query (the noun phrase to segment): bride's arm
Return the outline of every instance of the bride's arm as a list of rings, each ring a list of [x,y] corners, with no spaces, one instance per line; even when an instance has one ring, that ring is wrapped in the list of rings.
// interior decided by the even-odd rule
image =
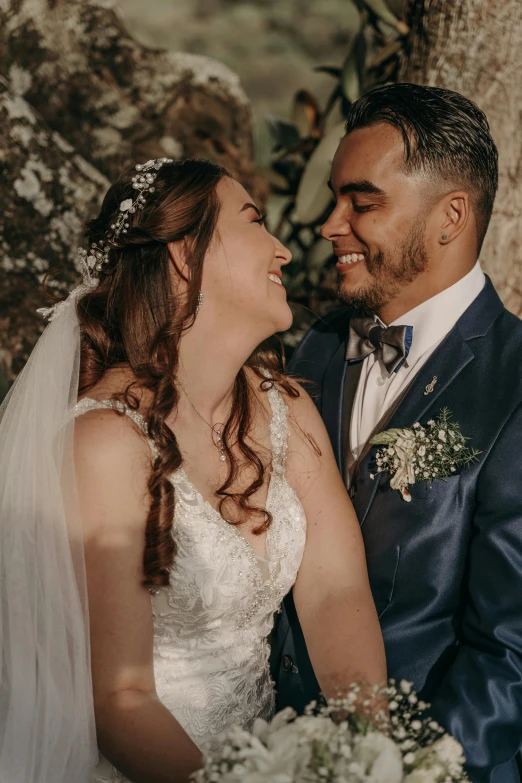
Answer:
[[[320,415],[309,396],[300,388],[300,398],[288,399],[290,430],[288,454],[288,479],[300,498],[307,518],[307,538],[303,559],[294,588],[294,601],[313,667],[323,693],[332,698],[352,683],[384,684],[386,680],[386,666],[383,642],[377,615],[368,580],[364,548],[358,520],[337,467],[329,439]]]
[[[83,526],[88,587],[95,715],[98,741],[101,752],[134,783],[177,783],[188,780],[189,774],[200,766],[201,757],[197,748],[156,694],[153,667],[153,626],[151,600],[148,590],[142,586],[143,572],[142,563],[148,507],[147,477],[150,471],[150,458],[147,444],[135,430],[132,422],[109,411],[98,410],[82,416],[75,424],[75,461]]]

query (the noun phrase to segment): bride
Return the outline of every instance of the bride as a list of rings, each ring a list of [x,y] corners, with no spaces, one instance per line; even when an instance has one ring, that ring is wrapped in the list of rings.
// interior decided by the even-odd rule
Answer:
[[[201,764],[201,749],[232,721],[250,728],[258,715],[269,719],[274,710],[274,691],[268,668],[268,639],[280,601],[293,585],[295,602],[316,675],[327,697],[353,682],[382,683],[386,678],[382,640],[368,583],[359,526],[335,464],[326,431],[311,399],[297,383],[284,375],[265,340],[292,324],[280,270],[292,259],[288,250],[265,229],[263,217],[242,186],[218,166],[203,160],[170,161],[159,158],[124,174],[108,191],[99,216],[88,225],[89,252],[83,251],[84,282],[67,300],[44,312],[51,321],[0,412],[0,499],[2,678],[0,693],[0,778],[15,783],[77,783],[130,780],[139,783],[184,782]],[[97,744],[102,755],[94,770]]]

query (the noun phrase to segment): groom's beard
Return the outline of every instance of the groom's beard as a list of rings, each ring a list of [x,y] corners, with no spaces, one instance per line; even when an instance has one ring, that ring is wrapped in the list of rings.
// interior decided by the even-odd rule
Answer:
[[[342,276],[338,288],[338,297],[353,310],[354,314],[358,316],[372,316],[391,301],[398,296],[402,288],[409,284],[428,267],[428,259],[424,242],[424,235],[425,223],[414,227],[409,235],[395,253],[386,253],[381,250],[373,255],[368,255],[365,260],[367,270],[373,279],[359,288],[351,291],[344,291]]]

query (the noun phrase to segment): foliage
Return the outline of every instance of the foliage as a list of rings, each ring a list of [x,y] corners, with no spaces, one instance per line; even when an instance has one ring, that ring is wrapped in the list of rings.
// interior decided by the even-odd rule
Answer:
[[[376,86],[396,79],[400,54],[409,31],[407,26],[399,17],[402,12],[402,0],[346,0],[346,15],[342,21],[343,27],[349,28],[349,43],[344,62],[340,67],[325,65],[316,69],[334,78],[334,86],[322,109],[317,98],[307,89],[298,90],[294,98],[291,122],[272,115],[267,118],[274,144],[270,181],[272,192],[270,207],[271,229],[292,251],[295,263],[286,268],[285,284],[291,301],[321,314],[329,310],[335,300],[336,274],[330,244],[321,238],[320,228],[331,210],[333,200],[327,183],[334,153],[344,133],[344,124],[348,107],[366,92]],[[313,318],[313,314],[304,314],[294,307],[296,321],[294,329],[283,338],[289,346],[295,345]]]
[[[7,392],[8,388],[8,384],[7,379],[4,374],[0,367],[0,405]]]

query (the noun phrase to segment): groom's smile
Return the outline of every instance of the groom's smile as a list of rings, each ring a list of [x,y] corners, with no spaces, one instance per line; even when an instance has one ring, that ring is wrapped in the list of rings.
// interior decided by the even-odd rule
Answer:
[[[404,143],[400,132],[391,126],[381,123],[370,127],[358,129],[348,134],[340,144],[333,161],[330,185],[336,199],[335,208],[322,228],[322,236],[331,241],[338,260],[336,266],[339,276],[339,297],[356,310],[366,313],[378,312],[401,293],[402,289],[410,285],[427,266],[427,257],[424,244],[426,190],[422,177],[409,175],[404,169]]]

